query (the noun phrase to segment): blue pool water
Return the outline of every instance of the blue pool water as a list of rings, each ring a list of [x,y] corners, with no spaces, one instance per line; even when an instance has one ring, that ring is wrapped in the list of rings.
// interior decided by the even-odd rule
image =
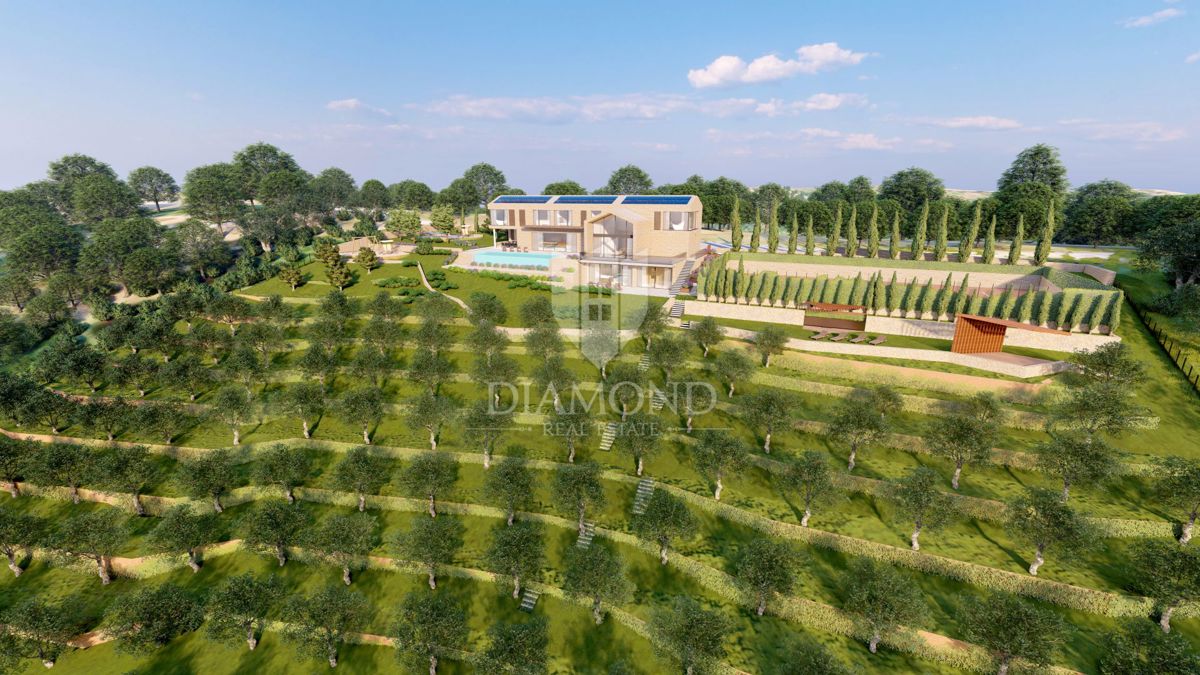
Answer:
[[[515,265],[543,267],[549,269],[551,259],[557,254],[550,253],[500,251],[482,251],[476,253],[473,259],[475,263],[481,265],[487,263],[495,265]]]

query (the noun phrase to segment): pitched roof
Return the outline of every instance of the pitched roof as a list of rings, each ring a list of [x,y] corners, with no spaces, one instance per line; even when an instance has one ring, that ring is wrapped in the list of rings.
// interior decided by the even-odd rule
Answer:
[[[959,314],[958,317],[966,320],[1002,326],[1009,328],[1060,335],[1069,335],[1069,332],[1057,330],[1011,320],[968,314]]]

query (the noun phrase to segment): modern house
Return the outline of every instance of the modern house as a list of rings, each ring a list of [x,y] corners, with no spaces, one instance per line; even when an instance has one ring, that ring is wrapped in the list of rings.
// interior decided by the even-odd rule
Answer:
[[[660,289],[665,293],[678,280],[690,274],[692,263],[706,249],[701,237],[701,203],[698,197],[686,195],[501,195],[489,203],[490,227],[498,233],[505,232],[509,243],[504,253],[517,265],[523,255],[545,259],[547,254],[560,255],[579,262],[579,282],[623,288]]]

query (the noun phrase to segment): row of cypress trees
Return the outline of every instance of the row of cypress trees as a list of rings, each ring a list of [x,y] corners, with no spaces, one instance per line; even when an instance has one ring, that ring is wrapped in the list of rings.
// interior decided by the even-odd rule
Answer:
[[[859,230],[859,215],[857,205],[852,205],[845,225],[844,246],[840,247],[844,256],[850,258],[858,256],[865,240],[865,258],[879,258],[882,248],[880,215],[878,205],[873,206],[863,232]],[[794,213],[788,233],[787,254],[796,254],[803,234],[803,250],[806,255],[815,255],[814,219],[810,212],[802,234],[798,217]],[[929,244],[930,204],[927,200],[923,205],[909,249],[911,260],[925,260]],[[982,224],[982,205],[977,202],[972,220],[958,247],[958,261],[970,261],[973,257]],[[1039,234],[1033,262],[1037,266],[1043,265],[1048,259],[1055,230],[1055,207],[1053,202],[1049,205],[1046,222]],[[941,262],[948,260],[948,231],[949,209],[943,209],[934,234],[932,252],[934,261]],[[843,209],[838,205],[827,239],[826,256],[835,256],[843,239]],[[1024,216],[1020,214],[1005,264],[1015,265],[1020,261],[1025,235]],[[778,202],[772,204],[766,228],[766,244],[768,252],[777,252],[779,247]],[[996,217],[993,213],[985,235],[981,253],[983,264],[994,264],[996,249]],[[893,217],[886,249],[888,259],[901,259],[900,213],[896,212]],[[739,200],[735,199],[731,214],[731,246],[733,251],[742,251],[744,233],[741,225]],[[756,253],[761,247],[764,225],[757,210],[747,249]]]

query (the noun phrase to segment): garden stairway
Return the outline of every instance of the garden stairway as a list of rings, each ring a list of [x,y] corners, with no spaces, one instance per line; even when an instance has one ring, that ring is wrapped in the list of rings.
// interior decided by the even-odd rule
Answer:
[[[650,365],[650,358],[648,352],[644,352],[642,356],[638,363],[637,367],[640,372],[645,372],[649,369]]]
[[[669,317],[673,319],[679,319],[683,315],[685,306],[684,302],[676,300],[673,303],[669,312]]]
[[[645,512],[651,496],[654,490],[654,480],[645,478],[638,482],[632,511],[634,515],[640,515]]]
[[[610,450],[615,440],[617,429],[617,423],[613,422],[607,422],[601,436],[600,445],[600,451],[606,451]]]
[[[662,410],[667,401],[666,396],[662,390],[655,388],[651,400],[651,409],[656,412]]]
[[[586,549],[590,548],[595,532],[595,523],[585,522],[583,528],[579,533],[576,546],[581,549]]]
[[[540,596],[540,592],[527,588],[524,591],[520,607],[521,611],[532,612]]]
[[[687,260],[669,290],[670,297],[673,297],[685,290],[685,287],[690,279],[691,272],[693,265],[693,261]]]

